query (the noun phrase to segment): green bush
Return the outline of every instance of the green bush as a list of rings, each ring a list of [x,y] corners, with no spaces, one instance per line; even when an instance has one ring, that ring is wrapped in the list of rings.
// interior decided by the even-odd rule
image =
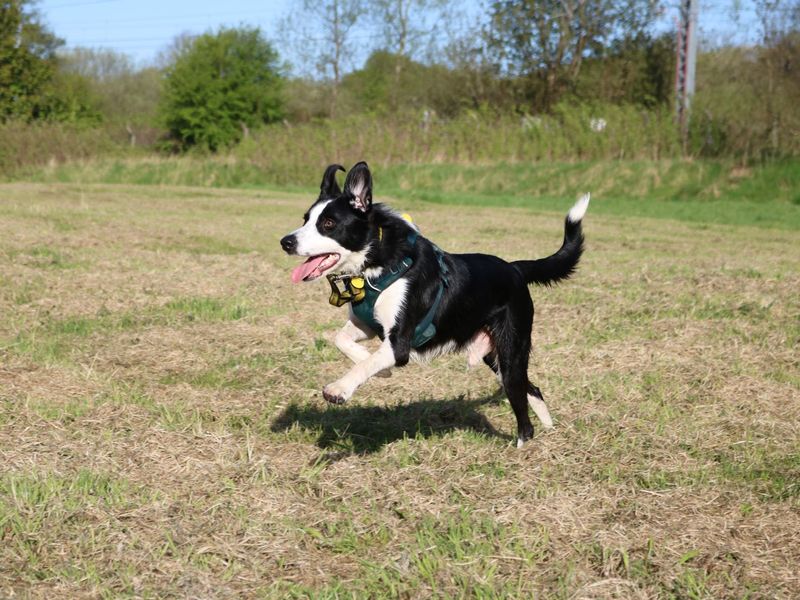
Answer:
[[[279,71],[277,54],[258,28],[241,28],[232,29],[222,28],[215,34],[207,33],[192,40],[167,69],[161,108],[162,116],[171,136],[182,149],[195,146],[215,151],[239,141],[249,130],[281,118],[283,114],[282,77]]]

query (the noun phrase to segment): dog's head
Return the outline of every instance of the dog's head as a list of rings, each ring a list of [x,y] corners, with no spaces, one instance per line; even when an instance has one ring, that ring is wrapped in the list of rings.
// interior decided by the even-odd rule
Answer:
[[[280,242],[282,247],[288,254],[309,257],[306,261],[292,271],[292,282],[311,281],[328,272],[359,273],[363,267],[370,242],[370,227],[369,218],[372,207],[372,181],[369,169],[365,162],[359,162],[347,173],[343,191],[336,181],[337,172],[346,170],[340,165],[331,165],[326,169],[321,182],[319,197],[305,214],[303,226],[282,238]]]

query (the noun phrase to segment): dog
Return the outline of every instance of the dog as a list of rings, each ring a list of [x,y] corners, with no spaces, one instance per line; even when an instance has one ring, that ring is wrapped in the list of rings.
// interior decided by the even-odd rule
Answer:
[[[372,176],[366,162],[358,162],[346,175],[343,189],[338,186],[337,173],[346,169],[335,163],[324,171],[319,196],[304,215],[304,225],[279,240],[285,253],[308,258],[291,272],[293,283],[314,281],[326,274],[332,286],[331,303],[338,306],[349,302],[349,319],[335,337],[335,345],[356,364],[341,378],[323,388],[323,396],[329,403],[342,404],[373,375],[388,376],[391,368],[404,366],[411,360],[423,360],[454,351],[466,351],[470,366],[484,362],[494,371],[513,408],[517,423],[517,447],[521,447],[534,433],[528,410],[529,404],[546,429],[554,426],[540,389],[529,381],[527,372],[534,310],[528,284],[551,286],[573,275],[585,247],[581,222],[588,208],[590,196],[586,194],[576,202],[566,217],[562,248],[547,258],[509,262],[488,254],[449,254],[424,237],[414,223],[382,204],[372,202]],[[374,353],[358,343],[378,336],[383,341]]]

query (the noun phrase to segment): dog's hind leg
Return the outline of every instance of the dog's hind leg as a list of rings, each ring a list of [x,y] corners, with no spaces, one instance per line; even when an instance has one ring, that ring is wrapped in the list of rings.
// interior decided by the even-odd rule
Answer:
[[[493,353],[493,342],[488,332],[482,329],[471,339],[467,346],[467,358],[468,368],[471,368],[479,364],[483,358],[484,362],[486,357]]]
[[[354,323],[349,319],[342,328],[337,333],[334,341],[337,348],[355,363],[360,363],[367,359],[371,354],[368,349],[360,345],[358,342],[370,339],[376,335],[374,333],[366,331]],[[375,374],[379,377],[391,377],[391,371],[387,369]]]
[[[542,396],[540,389],[528,380],[527,397],[528,403],[541,422],[544,429],[551,429],[554,427],[552,418]],[[493,372],[502,387],[502,376],[497,365],[497,355],[493,352],[482,357],[484,362]]]
[[[493,329],[493,336],[497,358],[496,365],[501,375],[503,386],[516,417],[518,429],[517,447],[520,447],[533,436],[533,426],[530,420],[528,410],[528,394],[529,384],[527,370],[531,344],[531,332],[533,316],[533,305],[526,288],[522,288],[509,303],[505,314]]]
[[[554,425],[548,409],[543,399],[541,392],[538,387],[534,385],[529,381],[528,384],[527,398],[530,406],[541,422],[543,427],[546,429],[553,429]]]
[[[483,357],[483,361],[492,371],[497,379],[498,383],[502,388],[503,385],[502,376],[499,369],[497,359],[497,355],[495,351],[493,351]]]
[[[518,426],[518,432],[517,447],[520,448],[528,440],[533,437],[533,426],[530,420],[528,412],[527,391],[527,376],[524,369],[518,360],[512,360],[510,364],[505,365],[504,369],[501,368],[504,389],[515,414]]]

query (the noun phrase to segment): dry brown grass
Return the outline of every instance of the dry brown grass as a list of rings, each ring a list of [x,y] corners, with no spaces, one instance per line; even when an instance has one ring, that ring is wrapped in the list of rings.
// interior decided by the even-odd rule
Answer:
[[[548,400],[558,426],[518,451],[513,446],[514,418],[488,370],[467,371],[460,356],[397,371],[391,379],[370,381],[343,409],[324,406],[319,390],[347,366],[329,342],[344,313],[327,305],[324,285],[292,287],[288,274],[293,261],[281,255],[276,239],[298,223],[306,200],[252,192],[179,188],[13,184],[0,189],[0,597],[510,597],[615,598],[797,597],[800,593],[800,500],[799,237],[794,231],[689,225],[666,221],[587,217],[588,252],[576,280],[553,290],[533,289],[537,310],[531,373]],[[488,250],[509,258],[541,256],[559,245],[561,217],[518,210],[446,208],[408,204],[424,233],[450,251]]]

